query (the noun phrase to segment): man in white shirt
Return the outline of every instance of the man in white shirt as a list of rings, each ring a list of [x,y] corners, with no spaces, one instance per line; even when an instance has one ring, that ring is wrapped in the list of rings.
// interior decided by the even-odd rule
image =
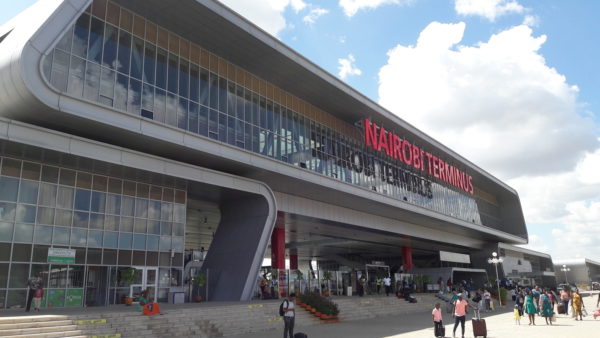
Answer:
[[[283,338],[287,338],[289,332],[289,338],[293,338],[294,336],[293,329],[294,331],[295,313],[295,293],[291,293],[288,297],[288,299],[283,301],[283,305],[284,317],[283,315],[284,323],[284,333]]]
[[[491,296],[490,292],[486,289],[484,292],[483,296],[485,304],[485,312],[489,312],[491,307],[490,302],[491,304]]]
[[[383,283],[385,287],[386,296],[390,296],[389,295],[391,292],[391,280],[389,276],[384,278],[383,279]]]

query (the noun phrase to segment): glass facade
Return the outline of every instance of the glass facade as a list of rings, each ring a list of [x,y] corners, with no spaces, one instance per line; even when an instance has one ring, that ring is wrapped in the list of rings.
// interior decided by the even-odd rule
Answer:
[[[457,191],[444,184],[423,176],[421,172],[366,148],[360,139],[340,130],[354,127],[344,126],[333,129],[298,112],[298,99],[287,95],[276,95],[282,91],[263,81],[256,84],[256,78],[186,40],[109,1],[96,1],[62,37],[44,61],[44,74],[54,88],[69,95],[172,126],[202,136],[206,137],[355,185],[465,221],[482,224],[476,198]]]
[[[166,300],[167,291],[170,286],[181,286],[186,215],[186,191],[174,188],[76,170],[8,157],[0,157],[0,308],[23,307],[25,303],[26,284],[29,277],[41,271],[46,289],[43,305],[49,307],[80,306],[92,295],[90,287],[99,280],[106,287],[100,297],[103,304],[121,303],[121,296],[129,291],[129,287],[120,283],[118,279],[118,270],[133,266],[157,267],[159,275],[158,290],[159,300]],[[75,250],[75,264],[48,264],[48,248],[67,248]]]

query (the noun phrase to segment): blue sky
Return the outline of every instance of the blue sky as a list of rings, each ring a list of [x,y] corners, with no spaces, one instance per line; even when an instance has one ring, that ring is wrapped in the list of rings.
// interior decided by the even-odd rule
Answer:
[[[530,235],[529,247],[551,253],[555,258],[589,257],[600,261],[600,254],[595,248],[600,235],[600,69],[600,1],[519,0],[222,0],[226,4],[318,65],[515,188],[519,192]],[[29,0],[5,1],[0,12],[0,22],[4,22],[35,1]]]

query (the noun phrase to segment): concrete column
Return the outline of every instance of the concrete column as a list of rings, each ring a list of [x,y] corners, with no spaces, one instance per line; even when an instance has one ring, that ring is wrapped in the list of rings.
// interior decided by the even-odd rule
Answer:
[[[277,269],[285,269],[285,228],[274,228],[272,233],[271,240],[271,256],[272,268]]]

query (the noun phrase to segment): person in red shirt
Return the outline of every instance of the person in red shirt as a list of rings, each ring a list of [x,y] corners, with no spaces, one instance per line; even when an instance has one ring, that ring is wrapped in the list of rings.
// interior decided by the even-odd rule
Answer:
[[[465,323],[466,315],[468,312],[468,307],[470,306],[467,301],[462,298],[462,293],[458,293],[458,298],[454,304],[454,309],[455,323],[453,331],[453,336],[457,335],[456,334],[456,330],[460,322],[461,325],[462,333],[462,337],[464,338],[465,330]]]

